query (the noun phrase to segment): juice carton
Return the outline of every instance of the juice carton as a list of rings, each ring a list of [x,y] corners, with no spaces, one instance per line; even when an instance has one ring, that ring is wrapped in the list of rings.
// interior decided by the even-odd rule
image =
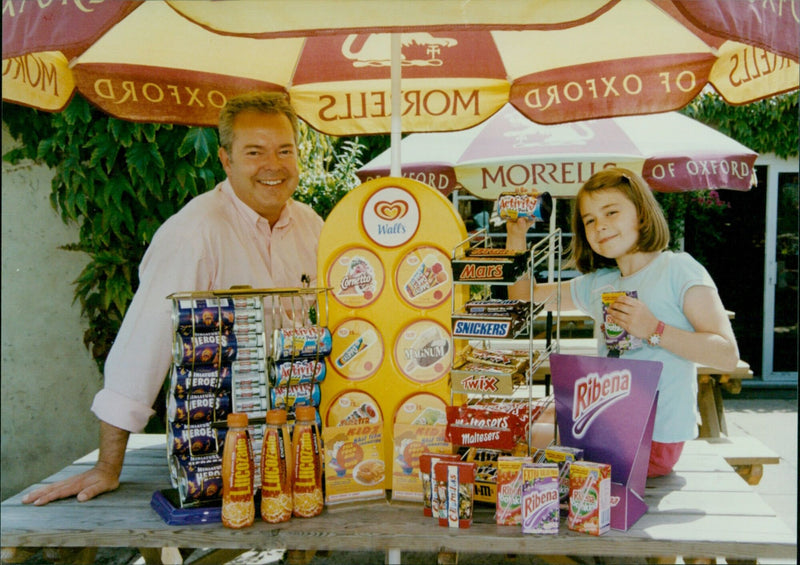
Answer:
[[[522,469],[523,484],[522,489],[522,533],[557,534],[559,529],[559,474],[558,465],[554,463],[525,463]]]
[[[616,291],[612,292],[606,292],[601,294],[603,317],[603,322],[602,327],[606,345],[609,350],[620,352],[631,350],[639,349],[643,347],[643,341],[629,333],[621,327],[613,323],[607,321],[608,313],[608,309],[618,297],[626,295],[635,298],[639,297],[637,291]]]
[[[570,490],[568,524],[569,529],[598,536],[608,531],[610,524],[610,513],[611,467],[607,464],[583,461],[577,461],[572,463],[570,470]]]
[[[559,470],[559,501],[562,515],[567,515],[568,511],[568,506],[570,486],[570,467],[573,461],[583,460],[584,456],[584,449],[564,446],[551,446],[545,449],[544,457],[546,463],[557,463]]]
[[[519,525],[522,521],[521,503],[523,479],[522,470],[524,463],[532,463],[532,458],[528,457],[500,456],[497,463],[497,471],[496,480],[497,484],[496,511],[495,516],[497,525]]]

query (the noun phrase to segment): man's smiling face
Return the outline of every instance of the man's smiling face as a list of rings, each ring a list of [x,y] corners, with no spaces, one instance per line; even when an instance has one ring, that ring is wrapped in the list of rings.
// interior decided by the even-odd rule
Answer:
[[[223,148],[219,148],[219,158],[237,196],[257,213],[268,220],[272,226],[278,219],[285,204],[294,192],[299,182],[299,173],[297,163],[297,150],[293,128],[289,118],[279,113],[266,113],[255,111],[244,111],[235,118],[233,129],[233,141],[230,154]]]

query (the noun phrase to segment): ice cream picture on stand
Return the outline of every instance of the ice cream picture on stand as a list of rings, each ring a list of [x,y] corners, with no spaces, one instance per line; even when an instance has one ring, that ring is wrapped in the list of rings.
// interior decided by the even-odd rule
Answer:
[[[366,332],[360,335],[336,358],[334,362],[339,369],[343,368],[354,359],[361,354],[368,348],[378,341],[378,337],[375,331],[369,328]]]
[[[448,276],[441,261],[432,254],[428,254],[419,265],[405,285],[405,292],[409,297],[414,298],[426,292],[430,291],[447,282]],[[441,298],[441,291],[437,291],[439,296],[434,295],[435,300]]]
[[[331,290],[333,298],[342,305],[352,308],[362,308],[376,301],[383,290],[385,274],[381,260],[374,252],[362,247],[348,247],[336,256],[327,269],[326,281]]]
[[[358,256],[354,256],[350,262],[347,274],[341,279],[340,284],[339,295],[342,296],[350,294],[359,294],[363,296],[365,300],[372,300],[376,287],[376,280],[374,270],[364,257]]]
[[[412,249],[402,256],[394,272],[394,285],[399,296],[408,304],[413,307],[427,310],[437,308],[446,302],[451,295],[452,272],[449,257],[445,252],[435,246],[425,245]]]
[[[352,471],[363,459],[363,449],[357,443],[350,441],[346,441],[346,436],[343,435],[336,438],[330,451],[330,459],[328,464],[335,470],[337,476],[342,477],[346,475],[348,471]]]
[[[335,338],[330,359],[331,367],[339,374],[349,380],[362,380],[371,377],[380,367],[383,361],[384,353],[383,339],[373,324],[363,318],[353,318],[343,322],[333,333]]]
[[[448,356],[450,349],[448,336],[442,334],[435,325],[427,328],[415,337],[411,345],[403,350],[404,356],[403,372],[408,375],[428,369],[432,369],[437,375],[445,369],[440,362]],[[404,332],[404,337],[414,336],[412,332]]]

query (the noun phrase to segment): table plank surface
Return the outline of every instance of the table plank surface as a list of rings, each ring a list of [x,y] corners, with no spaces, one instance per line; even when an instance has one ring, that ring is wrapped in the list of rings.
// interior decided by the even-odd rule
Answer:
[[[287,548],[350,551],[369,550],[438,551],[552,554],[559,555],[721,555],[740,558],[790,558],[796,555],[796,536],[719,455],[699,449],[682,457],[674,474],[649,480],[645,499],[651,508],[628,532],[612,531],[599,538],[569,531],[563,521],[558,536],[523,535],[518,528],[494,525],[490,508],[476,510],[476,521],[470,529],[454,530],[438,526],[413,505],[372,504],[367,507],[325,509],[323,515],[310,519],[294,519],[282,525],[270,525],[257,520],[255,526],[242,530],[227,530],[219,524],[168,527],[149,505],[153,491],[169,487],[163,436],[133,435],[120,489],[81,504],[71,498],[39,508],[21,504],[21,493],[3,502],[0,530],[3,546],[25,547],[54,546],[202,547],[256,549]],[[48,482],[90,466],[96,458],[95,451],[43,482]]]

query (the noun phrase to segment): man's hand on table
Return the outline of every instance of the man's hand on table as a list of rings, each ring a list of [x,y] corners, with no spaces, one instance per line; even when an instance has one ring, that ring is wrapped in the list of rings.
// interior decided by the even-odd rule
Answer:
[[[80,502],[86,501],[100,494],[114,490],[119,487],[119,479],[124,461],[125,453],[129,436],[129,432],[101,420],[100,425],[100,442],[97,462],[92,469],[70,478],[48,485],[39,488],[29,493],[22,498],[22,502],[27,504],[32,503],[37,506],[44,505],[52,501],[73,496]]]
[[[44,505],[52,501],[73,496],[80,502],[86,501],[102,493],[114,490],[119,487],[119,472],[111,469],[105,463],[98,463],[95,467],[85,472],[70,478],[48,485],[44,486],[29,493],[22,498],[22,502],[27,504],[31,503],[37,506]]]

